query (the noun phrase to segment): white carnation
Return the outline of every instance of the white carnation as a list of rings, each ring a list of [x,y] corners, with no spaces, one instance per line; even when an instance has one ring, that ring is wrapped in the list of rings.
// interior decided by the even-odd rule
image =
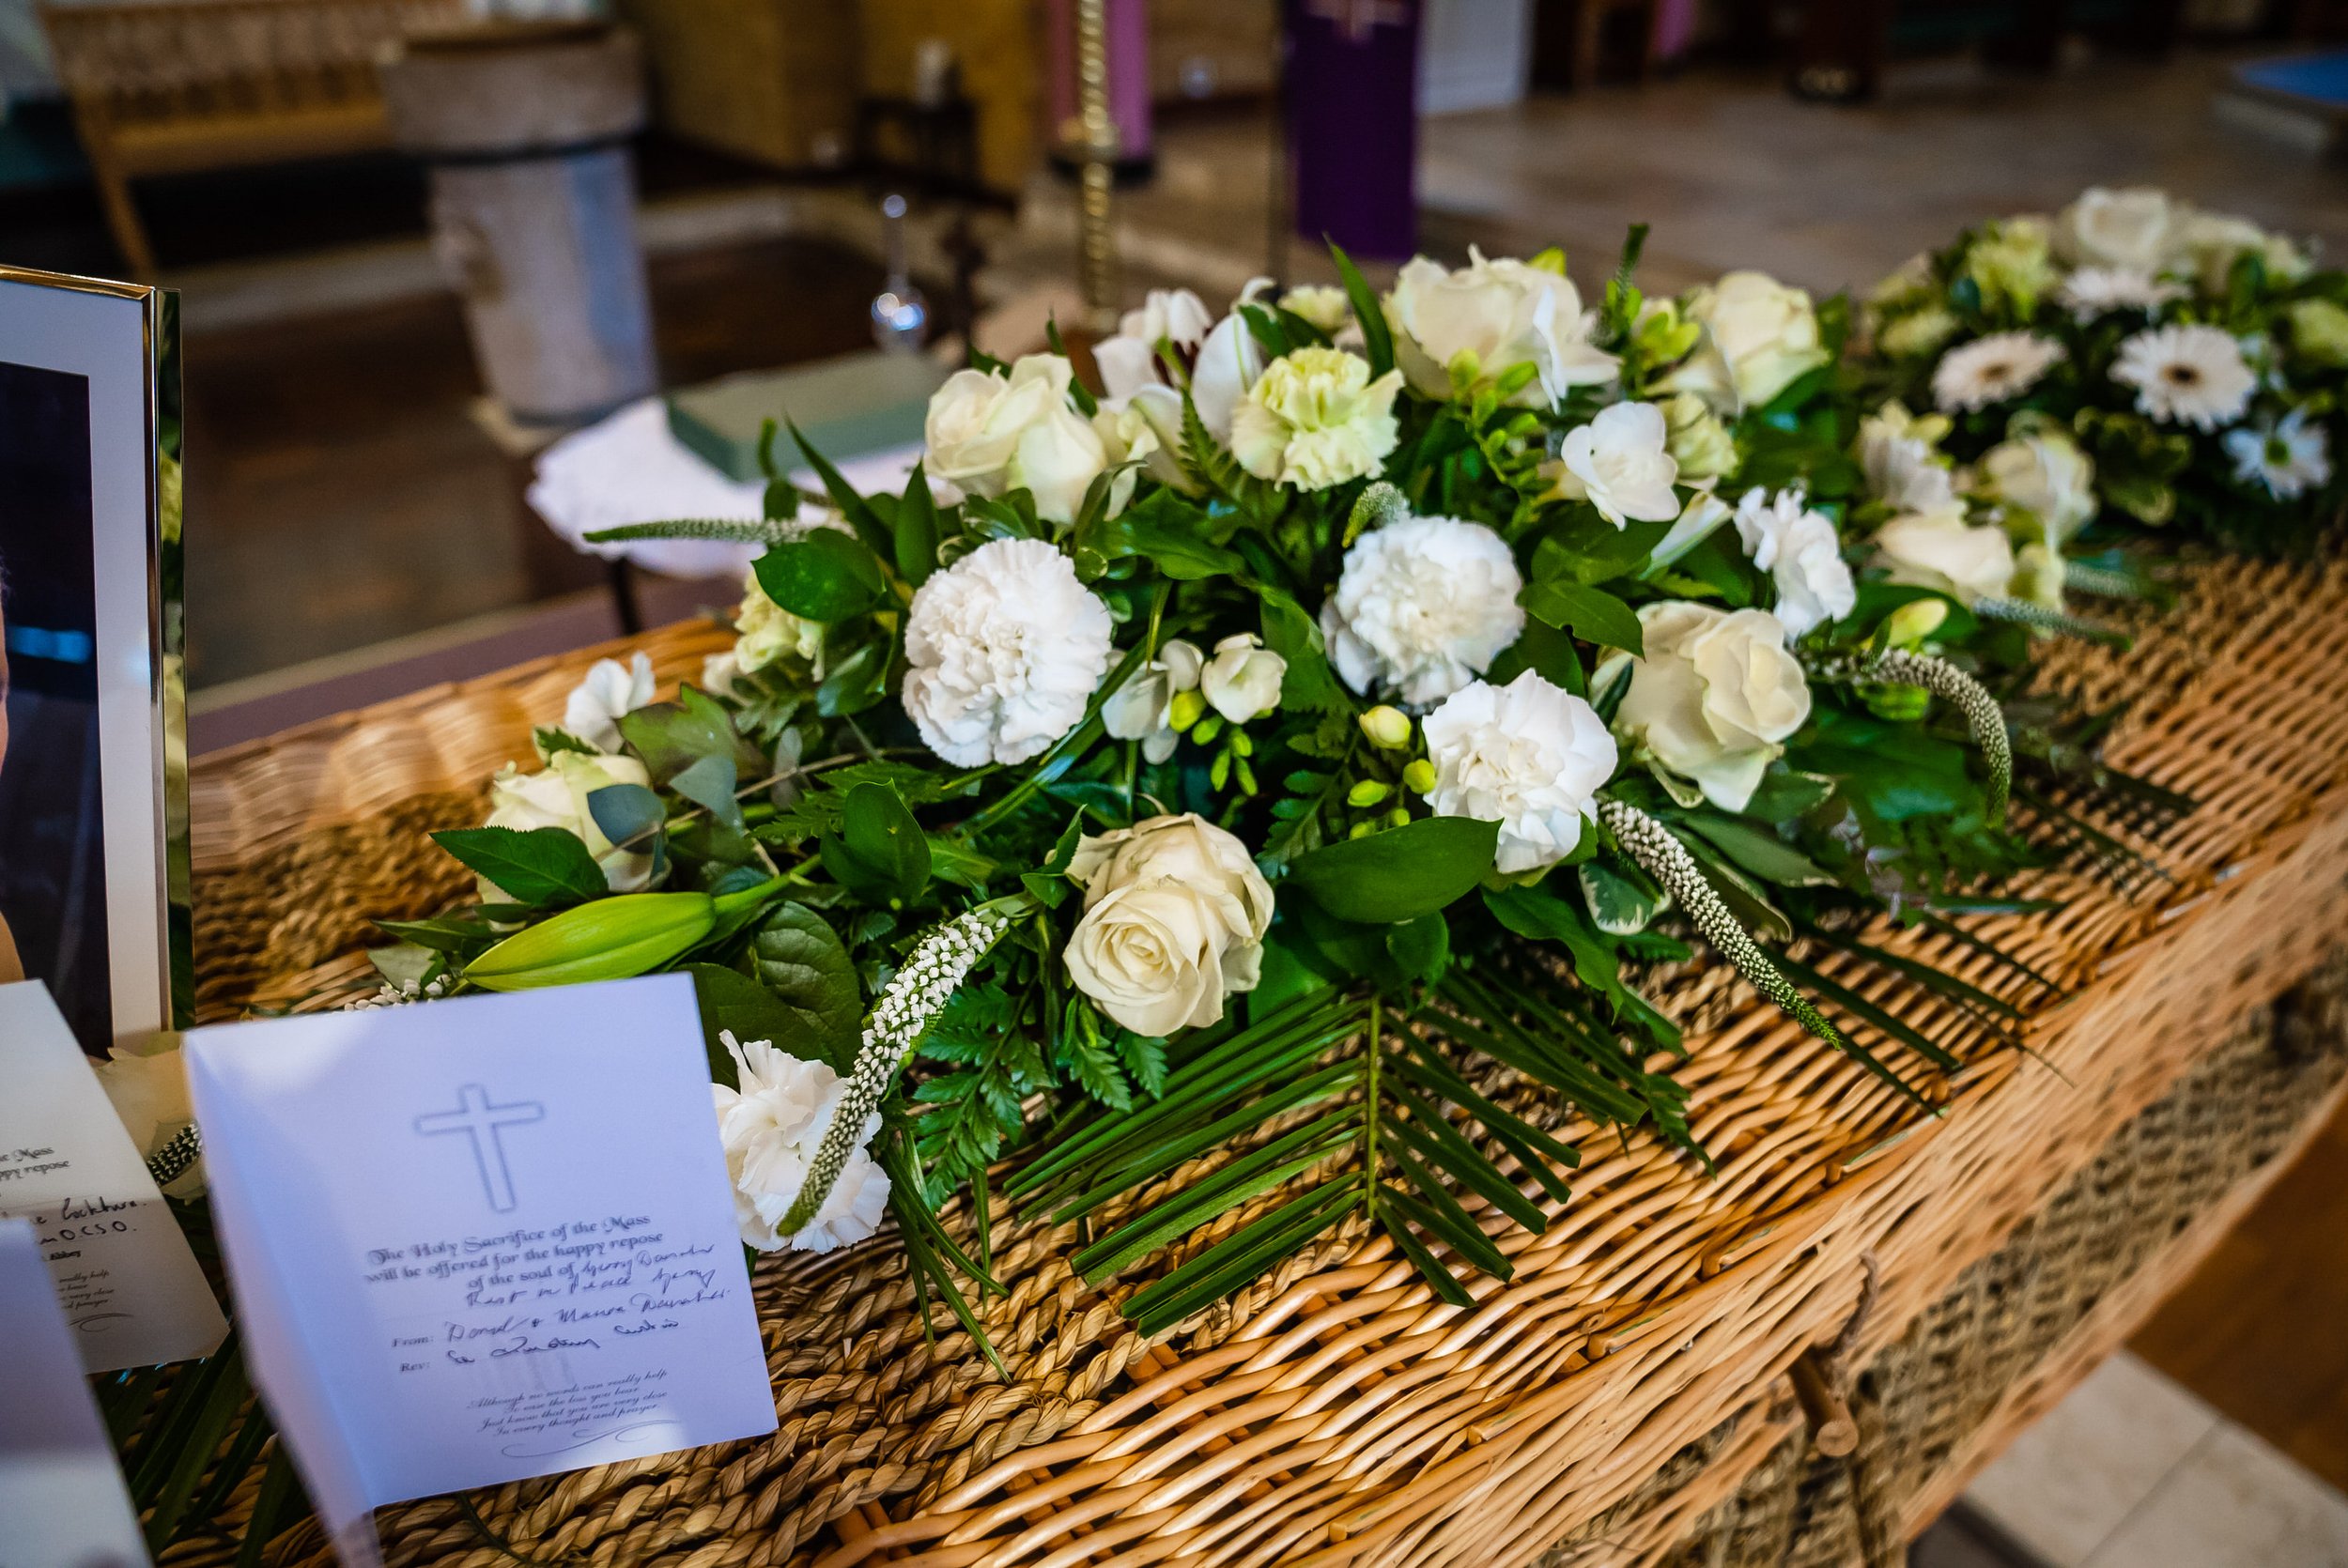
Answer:
[[[847,1082],[825,1063],[800,1060],[762,1040],[740,1044],[729,1030],[719,1036],[736,1067],[739,1086],[711,1085],[741,1237],[754,1250],[824,1252],[873,1237],[886,1214],[889,1179],[869,1154],[869,1141],[881,1126],[878,1113],[868,1114],[855,1148],[813,1218],[787,1237],[776,1230],[803,1190],[814,1157],[838,1111]]]
[[[1477,680],[1453,694],[1424,721],[1423,730],[1437,779],[1428,797],[1435,813],[1501,822],[1494,867],[1505,875],[1537,870],[1563,860],[1579,844],[1585,821],[1595,821],[1596,792],[1612,777],[1617,759],[1616,745],[1591,705],[1528,669],[1503,688]]]
[[[1445,517],[1407,518],[1364,535],[1347,553],[1336,591],[1322,606],[1321,620],[1335,669],[1354,692],[1398,695],[1406,703],[1423,706],[1447,697],[1479,674],[1522,633],[1525,614],[1516,602],[1523,582],[1509,549],[1497,533],[1479,524]]]
[[[1781,490],[1773,498],[1764,489],[1755,486],[1739,500],[1734,518],[1744,550],[1757,567],[1770,573],[1778,594],[1774,613],[1789,636],[1799,638],[1816,626],[1849,614],[1856,603],[1855,580],[1841,555],[1839,534],[1831,517],[1808,506],[1805,494],[1798,489]]]
[[[652,701],[655,689],[654,673],[647,654],[638,651],[626,668],[612,659],[597,660],[566,700],[564,727],[566,732],[604,752],[616,752],[623,742],[616,720]]]
[[[907,615],[903,703],[925,742],[944,760],[960,766],[1023,762],[1038,755],[1078,723],[1111,658],[1112,622],[1105,606],[1079,581],[1071,563],[1056,547],[1038,539],[991,541],[928,579],[915,594]]]

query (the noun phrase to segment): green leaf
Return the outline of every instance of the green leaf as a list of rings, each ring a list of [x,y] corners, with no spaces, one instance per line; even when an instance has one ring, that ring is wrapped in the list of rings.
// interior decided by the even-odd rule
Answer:
[[[770,911],[755,930],[744,961],[752,976],[792,1019],[792,1036],[843,1073],[852,1069],[861,1038],[862,998],[854,965],[837,933],[820,915],[798,903],[785,903]]]
[[[894,532],[894,558],[898,573],[909,586],[919,588],[935,568],[940,530],[938,515],[922,461],[917,461],[897,512]]]
[[[1500,822],[1460,817],[1430,817],[1367,837],[1329,844],[1298,857],[1290,868],[1289,880],[1299,885],[1324,909],[1350,921],[1383,924],[1405,921],[1439,911],[1475,887],[1493,863]]]
[[[626,744],[645,763],[656,784],[663,785],[701,759],[717,754],[734,757],[737,765],[757,766],[764,760],[741,740],[726,709],[700,690],[686,685],[677,700],[650,703],[620,717],[617,724]]]
[[[1629,873],[1596,859],[1581,865],[1576,870],[1593,921],[1602,932],[1624,936],[1644,930],[1663,907],[1664,898],[1661,890],[1642,875]]]
[[[706,809],[721,823],[738,831],[745,825],[742,810],[735,794],[738,778],[734,758],[729,754],[714,754],[703,757],[670,778],[669,788]]]
[[[894,554],[888,530],[873,508],[844,478],[833,464],[810,443],[803,432],[786,415],[784,423],[800,453],[817,473],[832,500],[871,553],[885,560]]]
[[[1614,595],[1585,585],[1552,579],[1531,584],[1520,595],[1520,602],[1531,616],[1549,625],[1569,630],[1586,641],[1640,655],[1644,653],[1641,623],[1628,604]]]
[[[627,844],[657,833],[666,822],[666,808],[654,790],[636,784],[616,784],[593,791],[585,797],[589,812],[598,830],[614,845]]]
[[[470,954],[483,949],[499,940],[500,934],[485,921],[456,915],[447,915],[414,921],[374,920],[376,927],[402,941],[444,953]]]
[[[604,873],[579,837],[565,829],[549,826],[524,831],[502,827],[446,830],[432,833],[433,840],[517,902],[536,906],[574,903],[602,896],[608,889]]]
[[[1372,378],[1384,375],[1396,363],[1391,330],[1376,295],[1347,254],[1332,240],[1329,247],[1357,321],[1362,329]]]
[[[753,564],[761,587],[780,607],[807,620],[826,623],[845,620],[874,606],[887,582],[873,553],[856,540],[832,529],[816,529],[798,540],[770,547]]]
[[[1835,885],[1835,879],[1800,852],[1771,835],[1732,819],[1708,812],[1695,812],[1684,818],[1684,824],[1718,849],[1742,869],[1764,881],[1785,886]]]
[[[1495,660],[1485,677],[1491,685],[1506,685],[1527,669],[1571,695],[1587,697],[1587,679],[1577,649],[1569,635],[1538,620],[1528,619],[1518,639]]]
[[[1439,979],[1450,961],[1449,929],[1446,921],[1441,914],[1430,914],[1388,927],[1385,938],[1386,949],[1401,976],[1409,980],[1431,983]]]
[[[763,1040],[801,1058],[831,1059],[804,1039],[798,1017],[754,977],[733,969],[708,963],[692,963],[680,966],[693,980],[712,1081],[729,1087],[739,1088],[737,1069],[719,1038],[721,1031],[730,1032],[740,1045]]]
[[[927,837],[895,790],[884,784],[863,782],[847,792],[839,836],[825,834],[821,851],[825,868],[845,884],[878,902],[903,905],[916,899],[931,876],[931,855]]]
[[[1322,634],[1313,619],[1292,597],[1266,587],[1259,590],[1262,605],[1262,635],[1265,646],[1287,661],[1279,702],[1284,711],[1294,713],[1331,713],[1350,715],[1354,709],[1351,697],[1338,683],[1327,658]]]

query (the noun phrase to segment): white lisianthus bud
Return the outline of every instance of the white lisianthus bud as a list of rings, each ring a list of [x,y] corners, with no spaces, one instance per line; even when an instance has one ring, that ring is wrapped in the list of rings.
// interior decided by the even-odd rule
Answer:
[[[563,730],[604,752],[616,752],[623,742],[616,720],[652,701],[655,689],[654,674],[647,654],[638,651],[626,668],[613,659],[597,660],[566,699]]]
[[[1588,500],[1609,522],[1620,529],[1628,520],[1668,521],[1679,515],[1680,504],[1673,487],[1678,468],[1666,450],[1667,425],[1662,410],[1651,403],[1628,402],[1612,405],[1565,436],[1559,459],[1542,469],[1552,477],[1554,493],[1566,500]]]
[[[1372,380],[1364,360],[1334,348],[1306,347],[1272,361],[1241,400],[1233,415],[1230,442],[1233,454],[1251,475],[1305,490],[1317,490],[1377,473],[1398,441],[1398,424],[1391,407],[1402,382],[1398,370]]]
[[[1591,705],[1527,669],[1503,688],[1477,680],[1452,695],[1425,720],[1424,729],[1435,777],[1428,797],[1435,814],[1500,822],[1494,869],[1510,875],[1543,869],[1574,852],[1586,822],[1595,822],[1596,793],[1612,777],[1617,759],[1616,745]]]
[[[1321,620],[1333,667],[1352,690],[1364,695],[1376,690],[1413,705],[1432,704],[1478,676],[1522,633],[1525,614],[1517,602],[1523,579],[1505,541],[1484,525],[1444,516],[1403,519],[1364,534],[1347,553],[1336,590],[1322,607]]]
[[[1397,331],[1398,355],[1415,387],[1429,396],[1451,396],[1450,370],[1456,361],[1480,380],[1494,378],[1522,364],[1532,364],[1537,374],[1514,400],[1526,407],[1551,407],[1577,386],[1601,385],[1614,377],[1619,361],[1592,346],[1579,294],[1563,272],[1508,258],[1489,260],[1471,246],[1469,267],[1454,270],[1419,256],[1402,266],[1385,304]]]
[[[1820,624],[1850,613],[1856,603],[1856,587],[1847,564],[1841,558],[1839,534],[1831,517],[1808,506],[1804,492],[1798,489],[1781,490],[1772,498],[1767,490],[1756,486],[1742,497],[1733,516],[1743,546],[1756,567],[1770,572],[1777,595],[1775,614],[1789,636],[1798,638]]]
[[[2031,530],[2058,545],[2070,539],[2093,517],[2098,508],[2093,459],[2063,431],[2050,427],[2003,440],[1982,457],[1978,470],[1978,485],[1990,499],[2030,512],[2036,525]]]
[[[1142,741],[1144,755],[1153,763],[1162,762],[1173,754],[1180,735],[1174,722],[1174,701],[1180,695],[1197,690],[1204,665],[1204,657],[1193,644],[1178,638],[1163,642],[1156,657],[1133,675],[1102,705],[1102,717],[1105,730],[1114,739]]]
[[[2012,544],[2004,530],[1993,525],[1969,526],[1958,510],[1942,513],[1901,515],[1885,523],[1875,535],[1873,563],[1885,569],[1890,581],[1944,592],[1969,607],[1982,599],[2003,597],[2009,592],[2016,567]]]
[[[908,607],[905,624],[906,672],[901,700],[927,745],[947,761],[963,767],[1028,761],[1077,724],[1110,662],[1113,623],[1106,607],[1080,582],[1067,558],[1052,545],[1033,538],[988,542],[924,582]]]
[[[1277,707],[1287,665],[1284,657],[1264,648],[1256,634],[1239,633],[1221,639],[1198,677],[1198,688],[1208,703],[1228,722],[1242,725]]]
[[[1254,989],[1260,976],[1261,944],[1274,912],[1273,891],[1238,838],[1196,815],[1158,817],[1080,842],[1068,874],[1086,887],[1085,910],[1063,953],[1072,983],[1112,1019],[1141,1035],[1158,1037],[1220,1021],[1227,994]]]
[[[1752,407],[1766,404],[1798,378],[1829,361],[1810,296],[1756,270],[1738,270],[1724,275],[1715,284],[1693,290],[1682,304],[1685,314],[1704,326],[1710,346],[1724,361],[1735,407]],[[1704,384],[1679,385],[1675,377],[1665,385],[1719,400],[1720,392],[1708,383],[1718,367],[1707,371],[1701,350],[1690,373]]]
[[[619,851],[595,822],[587,798],[597,790],[624,783],[650,787],[649,774],[643,763],[627,755],[592,755],[567,750],[553,753],[543,771],[525,775],[510,762],[491,779],[491,810],[485,825],[526,831],[554,826],[578,836],[602,869],[611,893],[638,892],[651,882],[655,859],[648,850]],[[483,901],[512,901],[511,896],[485,877],[478,880]]]
[[[1729,612],[1692,602],[1661,602],[1641,607],[1644,655],[1613,654],[1592,679],[1600,690],[1612,684],[1628,662],[1631,679],[1615,715],[1615,731],[1645,759],[1695,786],[1704,798],[1726,811],[1742,811],[1770,762],[1809,716],[1812,700],[1803,670],[1785,647],[1784,627],[1769,612],[1751,609]]]

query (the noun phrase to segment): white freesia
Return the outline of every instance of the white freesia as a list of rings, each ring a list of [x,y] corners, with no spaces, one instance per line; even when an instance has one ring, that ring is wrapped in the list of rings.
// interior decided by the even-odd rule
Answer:
[[[1477,680],[1449,697],[1425,719],[1423,727],[1436,784],[1427,796],[1435,814],[1500,822],[1494,868],[1509,875],[1537,870],[1566,858],[1579,844],[1586,822],[1595,822],[1596,793],[1612,776],[1618,757],[1615,743],[1591,705],[1528,669],[1501,688]]]
[[[1109,664],[1113,625],[1107,607],[1079,579],[1066,556],[1041,539],[1012,539],[989,542],[926,580],[914,595],[905,622],[906,672],[902,702],[926,743],[942,759],[960,767],[1019,762],[1034,758],[1078,723]]]
[[[1206,660],[1198,649],[1185,639],[1172,638],[1162,643],[1155,657],[1130,677],[1103,705],[1102,716],[1105,731],[1115,739],[1141,741],[1144,755],[1153,763],[1165,761],[1175,750],[1180,737],[1172,723],[1174,698],[1197,689]]]
[[[822,1253],[874,1236],[886,1215],[889,1178],[869,1153],[869,1141],[880,1127],[878,1112],[868,1114],[855,1147],[818,1210],[797,1232],[786,1237],[777,1231],[805,1186],[816,1151],[834,1120],[848,1083],[824,1062],[800,1060],[765,1041],[737,1042],[731,1031],[720,1031],[720,1038],[736,1067],[738,1088],[713,1083],[713,1098],[742,1241],[759,1251],[791,1250]]]
[[[656,684],[649,656],[638,651],[627,667],[612,659],[597,660],[566,699],[563,730],[605,753],[619,750],[622,740],[616,720],[652,701]]]
[[[1691,497],[1686,509],[1650,553],[1649,566],[1658,569],[1670,566],[1732,517],[1732,508],[1707,488]]]
[[[2325,427],[2308,423],[2306,408],[2294,408],[2278,422],[2258,426],[2245,426],[2227,432],[2222,441],[2234,465],[2234,477],[2239,484],[2260,485],[2277,500],[2290,500],[2328,483],[2333,473]]]
[[[1912,415],[1902,404],[1892,400],[1861,420],[1856,448],[1870,495],[1900,511],[1941,512],[1956,504],[1952,469],[1937,446],[1951,425],[1945,415]]]
[[[194,1123],[183,1053],[176,1036],[158,1034],[143,1037],[134,1043],[111,1045],[108,1058],[92,1064],[100,1084],[142,1161],[150,1161]],[[165,1195],[185,1200],[201,1195],[207,1183],[200,1159],[160,1189]]]
[[[1769,402],[1799,377],[1829,361],[1810,295],[1756,270],[1737,270],[1691,292],[1684,303],[1684,313],[1705,328],[1707,343],[1723,360],[1734,407],[1754,407]],[[1695,382],[1707,378],[1702,351],[1689,369],[1690,384],[1674,388],[1720,398],[1720,393]]]
[[[2070,266],[2121,269],[2150,275],[2159,272],[2176,253],[2185,214],[2164,192],[2151,188],[2111,189],[2093,186],[2059,213],[2053,225],[2053,245],[2058,255]]]
[[[2257,379],[2235,339],[2222,329],[2199,324],[2167,326],[2141,331],[2122,343],[2109,372],[2113,381],[2135,388],[2137,410],[2156,420],[2190,424],[2203,431],[2215,430],[2240,418],[2256,390]]]
[[[1222,638],[1198,676],[1197,686],[1204,699],[1229,723],[1244,724],[1277,707],[1287,666],[1284,656],[1264,648],[1259,636],[1241,632]]]
[[[1192,369],[1188,391],[1203,428],[1225,444],[1231,442],[1235,419],[1242,401],[1265,372],[1262,349],[1242,318],[1234,313],[1217,323],[1202,343]]]
[[[1986,453],[1978,464],[1978,486],[1988,498],[2032,514],[2051,544],[2060,545],[2072,537],[2093,517],[2098,508],[2093,459],[2063,431],[2050,427],[2010,438]]]
[[[1510,258],[1488,259],[1471,246],[1469,266],[1453,270],[1421,255],[1403,265],[1385,303],[1398,334],[1398,354],[1414,385],[1430,396],[1449,396],[1454,364],[1479,382],[1495,378],[1521,365],[1531,364],[1536,376],[1514,399],[1528,407],[1552,406],[1574,387],[1602,384],[1614,378],[1619,361],[1590,345],[1580,296],[1563,271]]]
[[[1162,385],[1159,346],[1163,343],[1182,353],[1199,347],[1214,324],[1200,298],[1187,288],[1149,291],[1143,309],[1123,314],[1118,333],[1094,345],[1093,357],[1109,401],[1121,401],[1145,386]]]
[[[1796,488],[1771,494],[1757,486],[1743,495],[1733,515],[1741,542],[1755,566],[1771,574],[1777,597],[1774,613],[1789,637],[1799,638],[1816,626],[1849,614],[1856,603],[1856,587],[1849,569],[1842,558],[1839,532],[1831,517],[1808,506],[1805,493]]]
[[[1970,412],[2022,395],[2065,355],[2059,344],[2032,333],[2019,331],[1991,333],[1949,351],[1936,366],[1930,380],[1936,405],[1944,413]]]
[[[932,397],[925,422],[927,472],[974,494],[992,498],[1021,487],[1034,494],[1039,515],[1058,524],[1072,523],[1090,484],[1109,464],[1101,437],[1068,404],[1073,371],[1068,361],[1056,354],[1022,356],[1005,376],[971,369],[955,372]]]
[[[1630,520],[1668,521],[1678,516],[1681,505],[1674,488],[1678,465],[1666,450],[1667,423],[1662,410],[1652,403],[1624,402],[1612,405],[1564,436],[1558,461],[1543,469],[1553,474],[1554,493],[1569,500],[1588,500],[1617,529]]]
[[[1321,619],[1332,663],[1348,686],[1358,694],[1392,695],[1415,707],[1439,701],[1481,673],[1523,630],[1524,613],[1517,602],[1523,581],[1506,544],[1491,528],[1444,516],[1402,519],[1363,535],[1345,556],[1336,588],[1322,607]]]
[[[1377,473],[1398,441],[1398,423],[1391,408],[1403,378],[1398,370],[1373,380],[1365,361],[1336,348],[1305,347],[1273,361],[1241,399],[1232,420],[1230,444],[1233,455],[1251,475],[1305,490],[1317,490]]]
[[[655,857],[648,852],[618,850],[594,821],[587,798],[598,790],[624,783],[649,787],[650,777],[644,763],[626,755],[592,755],[565,750],[554,752],[541,771],[525,775],[509,762],[491,778],[491,810],[485,825],[528,831],[547,827],[560,828],[579,838],[603,871],[609,890],[615,893],[638,892],[651,883]],[[514,901],[487,877],[479,878],[479,891],[484,901]]]
[[[1227,994],[1254,989],[1260,976],[1261,944],[1274,914],[1273,891],[1240,839],[1194,814],[1155,818],[1080,841],[1068,874],[1085,886],[1085,910],[1063,952],[1072,983],[1118,1022],[1144,1036],[1161,1037],[1220,1021]]]
[[[1601,689],[1613,684],[1627,661],[1632,675],[1615,716],[1615,732],[1670,777],[1689,781],[1705,799],[1727,811],[1742,811],[1766,770],[1809,716],[1812,699],[1801,668],[1785,648],[1784,626],[1769,612],[1749,608],[1731,612],[1691,602],[1670,601],[1641,607],[1643,655],[1614,654],[1599,667],[1592,684]]]
[[[2002,598],[2009,593],[2016,564],[2013,546],[2005,530],[1993,525],[1968,525],[1960,513],[1903,515],[1887,521],[1876,533],[1872,563],[1885,569],[1891,582],[1944,592],[1969,607],[1984,598]]]

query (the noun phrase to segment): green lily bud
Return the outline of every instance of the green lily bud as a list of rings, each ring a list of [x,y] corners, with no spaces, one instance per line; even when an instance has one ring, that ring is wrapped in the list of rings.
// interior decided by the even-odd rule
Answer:
[[[1383,749],[1398,749],[1409,745],[1412,728],[1410,718],[1393,706],[1382,704],[1371,708],[1358,715],[1357,721],[1365,736],[1371,744]]]
[[[1435,788],[1437,781],[1436,770],[1430,761],[1423,758],[1413,761],[1403,771],[1403,781],[1408,788],[1422,795],[1429,793]]]
[[[1381,804],[1392,793],[1392,786],[1383,781],[1372,779],[1366,779],[1357,782],[1350,788],[1347,797],[1348,806],[1357,808],[1365,808]]]
[[[497,944],[467,966],[464,977],[486,990],[503,992],[630,977],[650,972],[686,953],[707,936],[722,915],[731,915],[771,895],[778,884],[773,881],[718,899],[697,892],[626,894],[596,899],[556,915]]]

